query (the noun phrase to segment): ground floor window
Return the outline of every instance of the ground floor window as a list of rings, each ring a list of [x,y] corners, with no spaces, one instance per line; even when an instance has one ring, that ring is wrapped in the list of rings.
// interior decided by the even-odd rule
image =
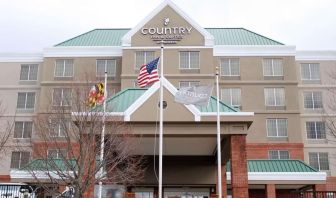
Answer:
[[[177,196],[183,198],[209,198],[210,196],[210,188],[164,188],[164,198],[167,198]]]

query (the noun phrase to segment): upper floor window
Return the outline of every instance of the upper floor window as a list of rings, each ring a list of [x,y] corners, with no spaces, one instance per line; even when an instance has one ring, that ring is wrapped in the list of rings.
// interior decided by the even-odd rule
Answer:
[[[70,88],[54,88],[53,91],[53,96],[52,98],[53,102],[53,106],[70,106],[71,104],[71,102],[72,92]]]
[[[221,99],[226,103],[234,107],[240,108],[241,104],[241,89],[239,88],[225,88],[221,90]]]
[[[51,119],[50,122],[50,130],[49,132],[51,137],[69,137],[70,130],[71,124],[71,120],[66,118],[61,118],[63,119]]]
[[[200,67],[200,61],[199,52],[197,51],[181,51],[180,54],[180,69],[199,69]]]
[[[269,118],[271,119],[267,119],[266,121],[268,137],[287,137],[287,119],[280,118]]]
[[[289,152],[286,150],[269,150],[268,155],[269,153],[269,159],[289,159]]]
[[[285,92],[284,88],[266,88],[264,89],[265,99],[265,105],[268,106],[285,106]]]
[[[324,139],[326,138],[326,134],[325,123],[323,122],[306,122],[306,126],[307,138],[310,139]]]
[[[56,63],[54,76],[57,77],[73,77],[74,69],[73,64],[73,60],[71,59],[58,59],[60,60],[56,60]]]
[[[47,153],[48,157],[48,158],[59,159],[66,159],[67,157],[67,149],[48,149]]]
[[[12,152],[11,161],[11,165],[10,167],[14,169],[19,169],[25,166],[29,163],[30,157],[30,152],[20,152],[14,151],[16,152]]]
[[[222,58],[221,61],[221,67],[220,72],[221,76],[240,76],[240,63],[238,58]]]
[[[301,65],[301,79],[304,80],[320,80],[320,67],[318,63],[304,63],[302,64]]]
[[[14,138],[31,138],[33,122],[29,121],[26,122],[16,121],[14,127]]]
[[[199,86],[200,85],[200,81],[180,81],[179,84],[179,88],[188,87]]]
[[[275,59],[265,58],[267,59],[263,59],[263,70],[264,76],[283,76],[283,68],[282,59]]]
[[[329,166],[328,153],[326,152],[309,152],[309,162],[310,166],[311,166],[316,169],[320,171],[327,170],[329,170]]]
[[[141,66],[148,63],[153,60],[155,59],[155,52],[153,51],[136,51],[136,58],[135,65],[135,69],[140,69]]]
[[[319,109],[323,108],[322,99],[322,92],[318,91],[314,91],[312,92],[304,92],[304,108],[309,109]]]
[[[107,76],[110,77],[115,77],[116,73],[116,60],[109,59],[103,60],[97,60],[97,62],[96,73],[97,77],[104,77],[105,73],[106,70],[107,72]]]
[[[22,66],[21,64],[20,79],[20,80],[29,81],[36,81],[37,79],[38,69],[38,65],[36,64],[23,64]]]
[[[19,92],[18,95],[17,104],[17,108],[20,109],[34,109],[35,101],[35,92]]]

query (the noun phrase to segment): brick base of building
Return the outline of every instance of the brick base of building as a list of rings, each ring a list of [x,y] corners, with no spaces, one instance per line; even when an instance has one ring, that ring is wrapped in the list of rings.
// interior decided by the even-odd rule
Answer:
[[[10,182],[11,180],[11,179],[10,175],[0,175],[0,182]]]
[[[246,145],[247,155],[247,159],[268,159],[268,151],[271,150],[288,150],[291,159],[297,159],[304,160],[303,144],[301,143],[247,143]]]

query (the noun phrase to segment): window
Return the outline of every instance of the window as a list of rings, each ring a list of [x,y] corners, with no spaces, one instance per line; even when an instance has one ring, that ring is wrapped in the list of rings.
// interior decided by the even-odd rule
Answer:
[[[289,152],[286,150],[269,150],[269,159],[289,159]]]
[[[221,71],[220,69],[221,76],[240,76],[240,63],[238,58],[225,58],[221,59]]]
[[[282,59],[263,59],[263,70],[264,76],[283,76],[283,68]]]
[[[284,88],[266,88],[264,89],[265,99],[265,105],[268,106],[285,106],[285,92]]]
[[[31,81],[35,80],[36,82],[37,78],[38,70],[38,65],[36,64],[23,64],[25,65],[21,65],[20,80]]]
[[[240,107],[241,105],[241,89],[239,88],[225,88],[221,90],[221,99],[226,103],[234,107]]]
[[[325,123],[323,122],[306,122],[306,126],[307,138],[310,139],[326,139],[326,134]]]
[[[267,119],[266,123],[267,127],[268,138],[269,137],[287,137],[287,119],[277,119],[271,118],[273,119]]]
[[[66,159],[67,157],[67,153],[68,153],[66,149],[48,149],[48,158],[59,159]]]
[[[31,122],[15,122],[14,131],[14,138],[31,138],[32,130],[33,123]]]
[[[23,167],[28,164],[28,163],[30,159],[30,152],[12,152],[11,161],[11,168],[15,169],[19,169]]]
[[[69,59],[58,59],[60,60],[56,60],[56,63],[54,76],[57,77],[72,77],[73,75],[74,69],[73,64],[73,60]]]
[[[179,84],[179,88],[187,87],[198,86],[200,85],[200,82],[198,81],[180,81]]]
[[[136,54],[136,60],[135,69],[139,70],[141,66],[148,63],[153,60],[155,59],[155,52],[153,51],[137,51]]]
[[[35,92],[20,92],[18,93],[17,108],[20,109],[34,109],[35,101]]]
[[[304,80],[320,80],[320,67],[318,63],[304,63],[302,64],[301,65],[301,79]]]
[[[316,169],[320,171],[327,170],[329,170],[329,164],[328,157],[328,153],[324,152],[319,152],[321,153],[316,152],[313,152],[309,153],[309,162],[310,166],[311,166]]]
[[[315,91],[313,92],[305,92],[304,95],[304,108],[309,109],[319,109],[323,108],[322,101],[322,92]]]
[[[116,74],[116,60],[112,60],[112,59],[110,60],[97,60],[96,71],[97,78],[98,77],[104,77],[105,73],[106,70],[107,72],[107,76],[110,77],[114,77]]]
[[[54,107],[55,106],[70,106],[71,104],[71,99],[72,95],[71,90],[70,88],[54,88],[53,92],[53,96],[52,98]]]
[[[180,69],[199,69],[200,67],[199,61],[200,63],[199,56],[199,52],[193,51],[183,51],[181,52],[180,53]]]
[[[65,137],[66,134],[68,134],[71,126],[71,120],[69,119],[64,118],[62,119],[51,119],[50,122],[50,136],[53,137]],[[66,135],[68,136],[70,135]]]

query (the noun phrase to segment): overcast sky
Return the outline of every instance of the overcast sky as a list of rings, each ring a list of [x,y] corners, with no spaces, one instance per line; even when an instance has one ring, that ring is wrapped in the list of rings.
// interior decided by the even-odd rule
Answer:
[[[48,47],[93,29],[98,28],[132,28],[150,13],[150,12],[164,0],[0,0],[0,52],[42,52],[43,48]],[[171,0],[203,27],[242,27],[289,45],[296,45],[298,50],[336,50],[336,0]]]

